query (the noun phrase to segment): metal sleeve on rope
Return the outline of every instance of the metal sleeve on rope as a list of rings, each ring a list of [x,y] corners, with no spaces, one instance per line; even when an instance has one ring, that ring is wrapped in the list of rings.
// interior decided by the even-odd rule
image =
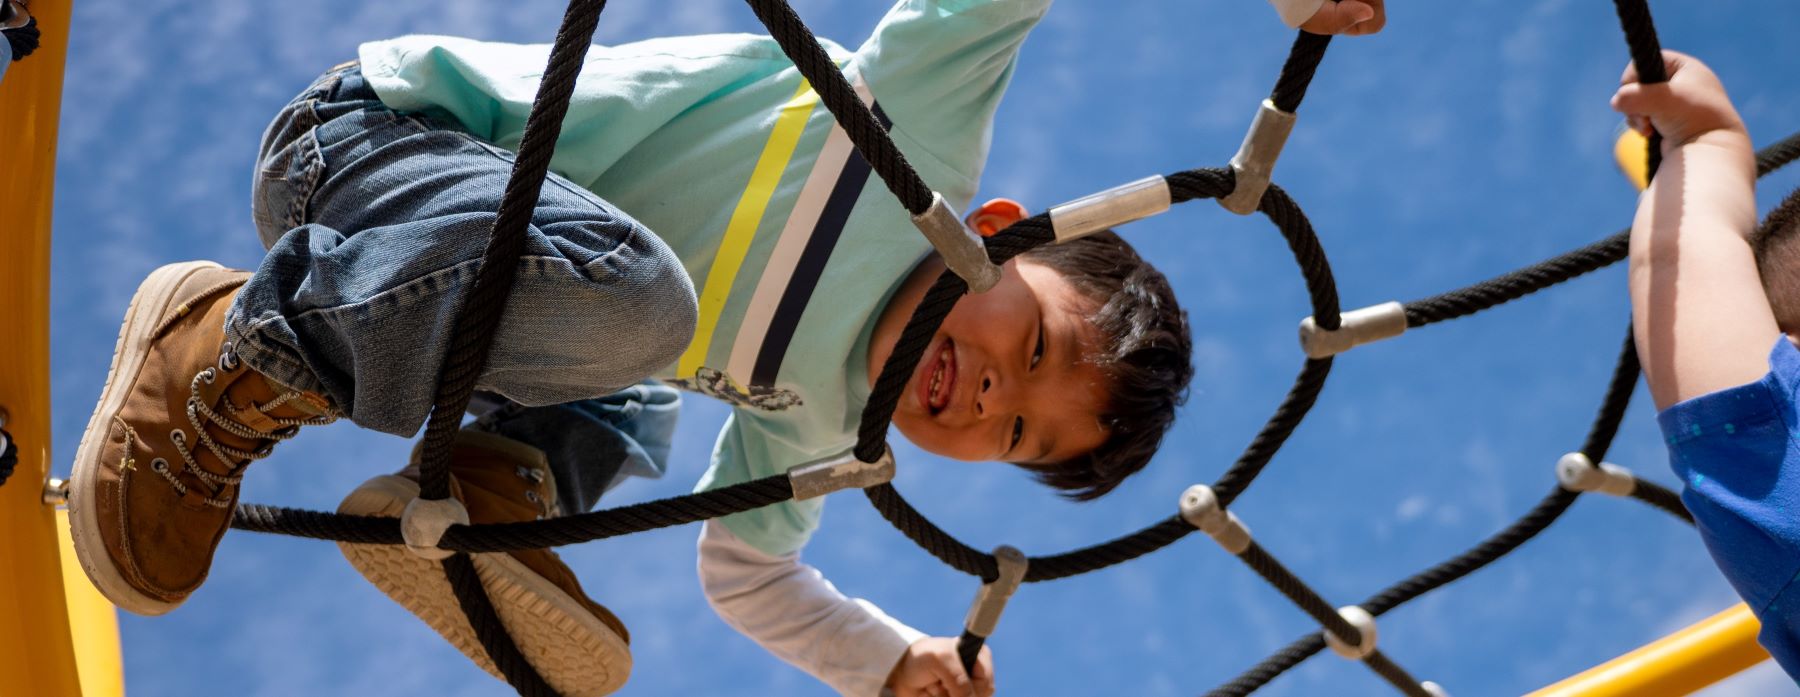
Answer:
[[[998,564],[999,578],[995,581],[983,584],[978,592],[965,620],[965,631],[978,637],[984,638],[992,636],[1007,602],[1023,582],[1027,572],[1029,563],[1027,557],[1019,550],[1011,546],[1003,545],[995,549],[993,555]]]
[[[795,500],[803,500],[821,496],[848,488],[862,488],[890,482],[894,477],[896,469],[894,458],[890,447],[874,462],[864,462],[851,453],[838,457],[797,466],[788,470],[787,475],[792,485]]]
[[[1448,691],[1433,681],[1423,681],[1420,685],[1422,690],[1432,697],[1449,697]]]
[[[461,502],[454,498],[440,499],[415,498],[406,505],[401,517],[400,528],[407,547],[416,556],[433,561],[442,560],[453,555],[455,551],[443,549],[438,546],[446,531],[453,525],[469,525],[470,520],[467,510]]]
[[[1167,179],[1159,175],[1154,175],[1061,204],[1050,209],[1049,214],[1057,242],[1065,242],[1107,229],[1166,212],[1172,206],[1172,198]]]
[[[1574,492],[1595,492],[1618,496],[1632,496],[1638,480],[1630,471],[1613,463],[1603,462],[1596,466],[1584,453],[1572,452],[1561,457],[1556,464],[1556,476],[1562,488]]]
[[[933,191],[931,205],[923,212],[912,216],[911,220],[942,257],[948,268],[967,283],[971,293],[981,293],[991,288],[1000,280],[1001,270],[990,259],[981,238],[968,228],[950,207],[940,193]]]
[[[1359,642],[1353,646],[1329,631],[1321,631],[1326,644],[1333,652],[1342,657],[1353,660],[1363,660],[1376,650],[1378,634],[1374,616],[1360,606],[1352,605],[1338,609],[1338,614],[1359,632]]]
[[[1189,487],[1180,498],[1181,517],[1196,528],[1207,534],[1224,549],[1234,555],[1241,554],[1249,548],[1252,538],[1248,528],[1231,512],[1222,507],[1217,496],[1212,488],[1203,484]]]
[[[1264,98],[1239,149],[1229,163],[1235,175],[1235,188],[1219,200],[1220,205],[1235,214],[1246,215],[1256,211],[1271,180],[1272,171],[1297,118],[1296,114],[1281,110],[1269,99]]]
[[[61,506],[67,504],[69,491],[69,481],[52,477],[47,479],[42,490],[41,501],[45,506]]]
[[[1390,302],[1341,313],[1341,327],[1335,330],[1322,329],[1311,315],[1301,321],[1299,333],[1301,346],[1308,357],[1316,359],[1330,357],[1361,345],[1401,335],[1406,331],[1408,322],[1404,305],[1398,302]]]

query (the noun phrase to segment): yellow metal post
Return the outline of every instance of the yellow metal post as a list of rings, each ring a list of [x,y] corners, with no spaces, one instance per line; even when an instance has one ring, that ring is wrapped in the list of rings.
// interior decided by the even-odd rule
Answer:
[[[1727,610],[1601,665],[1534,693],[1528,697],[1671,697],[1690,694],[1740,672],[1768,658],[1769,654],[1755,641],[1761,625],[1745,605],[1739,604]]]
[[[9,67],[0,88],[0,219],[5,221],[0,233],[0,336],[4,336],[5,360],[0,361],[0,406],[8,413],[6,427],[19,444],[19,466],[0,492],[0,695],[108,697],[123,694],[121,664],[115,611],[94,591],[74,561],[66,536],[66,516],[42,502],[42,485],[49,472],[49,253],[56,136],[72,0],[36,0],[30,7],[42,33],[42,44],[32,56]]]

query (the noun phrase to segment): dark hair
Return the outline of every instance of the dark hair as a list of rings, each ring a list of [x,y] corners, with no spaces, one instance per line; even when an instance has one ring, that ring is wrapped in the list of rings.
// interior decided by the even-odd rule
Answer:
[[[1176,407],[1184,402],[1192,373],[1190,336],[1186,314],[1179,306],[1168,280],[1114,232],[1104,231],[1075,240],[1036,247],[1018,258],[1055,270],[1095,307],[1088,317],[1104,340],[1093,359],[1107,379],[1107,398],[1099,417],[1108,437],[1094,451],[1060,462],[1040,464],[1018,463],[1043,483],[1076,500],[1093,500],[1111,491],[1128,476],[1142,469],[1157,451],[1163,437],[1174,421]]]
[[[1750,242],[1755,252],[1758,269],[1767,296],[1780,328],[1785,332],[1800,331],[1800,243],[1800,203],[1800,189],[1796,189],[1777,206],[1751,234]]]

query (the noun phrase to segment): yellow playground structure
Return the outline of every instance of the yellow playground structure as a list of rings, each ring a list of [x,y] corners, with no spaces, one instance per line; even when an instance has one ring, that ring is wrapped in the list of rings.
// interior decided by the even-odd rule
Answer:
[[[50,236],[56,136],[70,13],[69,0],[38,0],[31,7],[44,33],[41,49],[28,61],[10,68],[0,89],[0,210],[7,211],[8,227],[0,237],[0,325],[5,328],[5,360],[0,360],[0,423],[19,446],[19,463],[10,480],[0,487],[0,696],[68,696],[111,697],[125,692],[116,613],[89,584],[75,562],[58,483],[50,479],[50,387],[49,344]],[[1661,697],[1693,693],[1769,658],[1755,642],[1758,622],[1742,604],[1692,626],[1536,693],[1532,697]],[[1645,182],[1644,141],[1636,132],[1624,131],[1615,149],[1622,169],[1641,188]]]

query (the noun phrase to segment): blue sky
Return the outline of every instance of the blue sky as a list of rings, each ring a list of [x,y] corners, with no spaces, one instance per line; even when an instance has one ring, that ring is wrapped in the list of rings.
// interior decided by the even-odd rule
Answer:
[[[1333,42],[1275,177],[1307,209],[1330,256],[1346,308],[1435,295],[1585,244],[1628,224],[1636,196],[1613,168],[1609,147],[1618,118],[1605,106],[1627,57],[1610,2],[1480,0],[1460,3],[1396,3],[1383,35]],[[61,131],[53,282],[55,435],[59,459],[71,455],[104,374],[117,323],[136,283],[158,264],[201,257],[251,267],[260,254],[246,208],[256,137],[276,110],[321,70],[354,56],[358,42],[415,31],[541,43],[553,35],[561,6],[476,0],[276,3],[88,0],[77,4]],[[1607,381],[1628,312],[1622,271],[1616,267],[1477,317],[1431,327],[1341,357],[1316,410],[1236,508],[1266,546],[1335,604],[1348,604],[1460,551],[1511,522],[1551,488],[1556,457],[1579,446]],[[1225,163],[1293,39],[1264,3],[1247,0],[1113,3],[1061,0],[1029,41],[998,121],[983,194],[1016,197],[1036,209],[1149,174]],[[1005,466],[943,462],[903,447],[897,487],[927,515],[978,548],[1008,543],[1040,556],[1110,539],[1171,514],[1183,488],[1218,477],[1281,399],[1302,361],[1293,336],[1307,297],[1280,238],[1268,224],[1199,201],[1123,231],[1173,279],[1196,328],[1195,389],[1178,426],[1149,470],[1099,503],[1066,504]],[[1692,530],[1636,502],[1589,498],[1513,557],[1382,619],[1381,645],[1398,663],[1462,696],[1519,694],[1580,670],[1736,602]],[[226,537],[209,585],[169,618],[121,617],[128,690],[135,695],[500,695],[508,692],[354,574],[327,543],[237,533]],[[993,639],[1003,694],[1193,695],[1223,682],[1311,628],[1304,615],[1201,535],[1118,569],[1023,589]],[[830,694],[723,625],[704,603],[693,573],[693,526],[565,549],[589,591],[632,626],[637,669],[625,694]],[[1665,46],[1697,53],[1719,71],[1760,145],[1800,128],[1795,56],[1779,49],[1800,32],[1800,11],[1779,3],[1653,3]],[[841,587],[930,632],[955,634],[976,585],[912,546],[854,493],[835,497],[807,557]],[[410,443],[342,425],[309,431],[248,475],[247,500],[328,509],[363,478],[400,467]],[[761,31],[747,7],[730,0],[615,1],[601,21],[600,42],[722,31]],[[724,409],[689,396],[669,477],[622,487],[613,504],[682,494],[700,474]],[[1368,671],[1327,654],[1271,684],[1264,695],[1391,695]],[[1663,484],[1673,482],[1642,390],[1609,458]],[[885,2],[794,1],[817,33],[855,46],[885,10]],[[1709,694],[1800,694],[1768,664]],[[1766,180],[1759,197],[1765,209],[1800,180],[1790,172]]]

